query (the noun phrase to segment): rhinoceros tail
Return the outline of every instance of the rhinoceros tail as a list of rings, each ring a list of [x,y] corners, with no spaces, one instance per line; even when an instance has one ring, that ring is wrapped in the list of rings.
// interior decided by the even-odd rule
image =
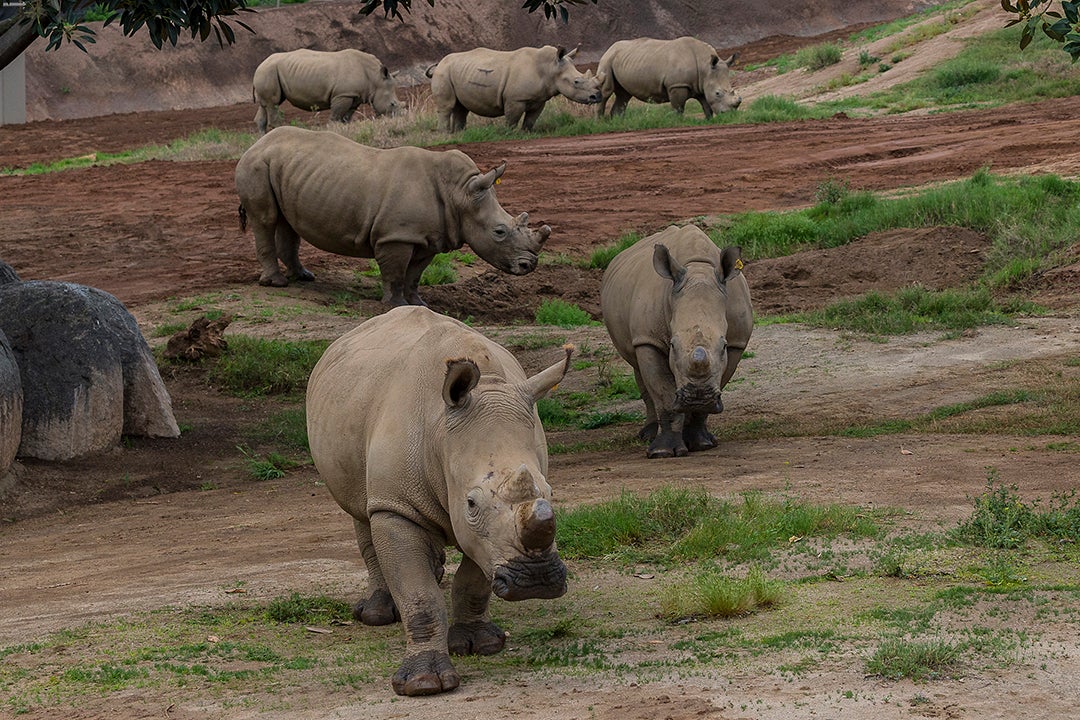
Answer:
[[[438,65],[438,62],[426,68],[425,73],[426,77],[432,78],[435,69]]]
[[[239,225],[241,232],[245,232],[247,225],[247,213],[242,203],[238,206]]]

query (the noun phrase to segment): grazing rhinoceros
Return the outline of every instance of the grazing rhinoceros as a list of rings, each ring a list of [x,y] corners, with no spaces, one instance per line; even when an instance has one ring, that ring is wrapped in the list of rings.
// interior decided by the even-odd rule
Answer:
[[[259,106],[255,120],[259,133],[265,133],[280,104],[286,100],[302,110],[331,110],[331,120],[347,122],[360,104],[369,103],[377,114],[393,114],[401,105],[396,94],[395,82],[388,70],[375,56],[355,49],[348,49],[332,52],[299,49],[293,51],[270,54],[256,69],[253,79],[253,99]]]
[[[614,93],[615,101],[611,110],[611,116],[623,113],[631,97],[650,102],[669,103],[681,115],[687,101],[692,98],[700,102],[705,118],[711,118],[713,114],[736,109],[742,100],[732,87],[730,67],[736,56],[722,61],[713,47],[693,37],[683,37],[673,40],[661,40],[646,38],[617,41],[603,54],[598,66],[598,75],[604,78],[597,117],[603,117],[607,101]]]
[[[560,381],[569,366],[571,347],[556,364],[529,378],[507,350],[459,322],[420,307],[400,307],[368,320],[332,343],[314,369],[307,388],[307,423],[312,459],[331,494],[354,521],[359,547],[368,571],[369,596],[355,606],[353,616],[368,626],[404,621],[407,653],[391,684],[399,695],[427,695],[455,689],[460,680],[448,654],[493,654],[503,649],[506,633],[488,618],[490,593],[507,600],[560,597],[566,590],[566,569],[556,551],[545,436],[534,405]],[[448,625],[447,612],[440,587],[447,544],[458,547],[464,555],[452,583],[452,624]]]
[[[707,415],[723,410],[720,393],[734,373],[751,334],[753,320],[748,285],[741,271],[740,248],[731,246],[721,252],[700,228],[673,226],[640,241],[615,257],[605,271],[600,292],[603,318],[616,350],[631,365],[648,413],[639,437],[650,442],[647,453],[649,458],[679,456],[716,446],[716,439],[706,428]]]
[[[469,112],[486,117],[504,117],[510,127],[516,127],[520,119],[524,130],[531,130],[548,100],[559,94],[579,103],[590,104],[600,102],[602,76],[593,77],[592,70],[582,75],[571,61],[578,50],[567,51],[550,45],[539,48],[522,48],[512,51],[499,51],[483,48],[448,55],[427,71],[442,130],[451,132],[463,129]]]
[[[355,257],[376,258],[381,272],[385,301],[391,305],[424,304],[418,293],[419,276],[435,255],[468,245],[476,254],[500,270],[520,276],[536,269],[539,250],[551,231],[547,225],[530,231],[527,212],[512,218],[497,202],[493,185],[505,172],[505,163],[484,174],[466,154],[453,150],[439,152],[407,146],[384,150],[367,147],[330,132],[280,126],[262,137],[243,154],[236,167],[236,185],[240,200],[241,228],[251,221],[262,271],[259,283],[283,287],[289,282],[278,266],[278,258],[286,265],[290,279],[311,280],[314,276],[299,262],[298,249],[301,237],[324,251]]]

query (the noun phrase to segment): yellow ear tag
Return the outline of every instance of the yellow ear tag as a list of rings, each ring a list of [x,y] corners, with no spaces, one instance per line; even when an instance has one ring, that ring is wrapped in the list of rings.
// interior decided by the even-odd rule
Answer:
[[[497,185],[501,183],[501,178],[497,178],[495,181],[496,186]]]
[[[744,265],[744,264],[741,258],[737,259],[735,265],[735,269],[739,270],[743,269]]]

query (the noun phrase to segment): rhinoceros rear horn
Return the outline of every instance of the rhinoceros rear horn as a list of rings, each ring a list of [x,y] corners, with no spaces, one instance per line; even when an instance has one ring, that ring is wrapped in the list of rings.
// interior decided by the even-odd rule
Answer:
[[[484,192],[491,188],[495,183],[504,174],[506,167],[506,163],[504,160],[500,165],[487,173],[480,174],[473,177],[468,181],[466,188],[468,192],[475,194]]]
[[[530,503],[521,503],[518,507],[519,536],[523,546],[528,550],[543,550],[551,546],[555,539],[555,533],[556,529],[554,512],[549,501],[539,497]]]
[[[687,269],[677,260],[671,256],[667,247],[661,243],[657,243],[654,247],[653,264],[655,270],[660,276],[670,280],[676,285],[680,283],[685,275]]]
[[[533,403],[544,397],[559,384],[568,370],[574,348],[573,344],[567,344],[563,346],[565,357],[558,362],[524,381],[522,388],[525,394],[532,398]]]
[[[468,395],[477,384],[480,377],[479,367],[471,360],[467,358],[459,359],[448,359],[446,363],[447,369],[443,387],[443,395],[444,401],[448,407],[460,407],[467,401]]]

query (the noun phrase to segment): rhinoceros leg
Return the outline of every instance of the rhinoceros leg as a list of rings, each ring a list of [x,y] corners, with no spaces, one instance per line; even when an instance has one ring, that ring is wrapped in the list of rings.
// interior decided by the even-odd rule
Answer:
[[[411,242],[391,241],[384,241],[377,244],[374,251],[375,258],[379,266],[383,288],[383,302],[393,307],[410,304],[407,295],[407,280],[416,246]],[[420,272],[416,276],[418,284]]]
[[[380,565],[395,568],[386,580],[406,630],[406,655],[391,682],[396,694],[411,696],[428,695],[452,690],[460,684],[460,677],[450,661],[447,642],[448,628],[447,612],[435,570],[442,556],[442,550],[427,531],[404,517],[389,512],[377,512],[370,518],[372,539]]]
[[[532,131],[535,123],[541,114],[544,108],[543,103],[539,107],[531,108],[526,110],[522,123],[523,130],[528,131]]]
[[[491,591],[491,584],[477,564],[465,555],[453,580],[452,597],[452,610],[453,624],[449,627],[448,646],[450,653],[457,655],[477,654],[482,655],[494,654],[504,649],[506,633],[489,619],[488,608]]]
[[[634,371],[635,381],[641,396],[646,406],[646,422],[642,427],[638,434],[639,439],[646,442],[650,442],[656,437],[659,427],[655,405],[650,395],[639,370],[635,366]]]
[[[465,129],[465,119],[469,118],[469,110],[459,103],[446,113],[446,126],[451,133],[456,133]]]
[[[418,293],[420,279],[424,271],[434,258],[435,253],[422,253],[419,248],[415,248],[405,275],[405,299],[409,305],[427,306]]]
[[[525,103],[517,101],[512,101],[508,100],[503,102],[504,116],[507,126],[511,128],[516,128],[523,115],[526,115],[527,108]]]
[[[630,93],[624,89],[619,85],[615,84],[614,100],[611,111],[611,118],[623,114],[631,97]]]
[[[268,111],[265,105],[260,104],[255,117],[255,121],[259,135],[261,135],[266,133],[268,129]]]
[[[265,224],[254,220],[253,228],[256,244],[256,254],[262,270],[259,280],[259,285],[281,287],[288,285],[288,281],[281,272],[278,262],[278,254],[276,241],[277,223]]]
[[[358,602],[353,609],[353,618],[371,627],[391,624],[401,619],[387,585],[376,553],[372,541],[370,523],[356,518],[354,522],[359,548],[368,572],[369,597]]]
[[[686,102],[690,99],[690,91],[688,87],[682,86],[680,87],[668,88],[668,95],[671,106],[679,114],[683,114]]]
[[[707,413],[687,413],[683,434],[684,441],[688,449],[693,452],[710,449],[717,446],[717,438],[706,428]]]
[[[674,412],[671,408],[676,389],[674,379],[668,366],[668,358],[655,347],[650,345],[642,345],[635,348],[636,369],[644,383],[646,390],[641,394],[650,398],[656,411],[658,431],[648,447],[647,457],[654,458],[685,456],[689,452],[683,440],[683,429],[684,417],[682,413]]]
[[[277,256],[285,266],[287,271],[288,280],[310,281],[314,280],[314,275],[301,264],[298,253],[300,244],[300,237],[288,222],[280,221],[275,234],[275,244]]]
[[[330,109],[331,111],[330,117],[331,121],[348,123],[360,103],[360,98],[353,96],[337,96],[331,99]]]

